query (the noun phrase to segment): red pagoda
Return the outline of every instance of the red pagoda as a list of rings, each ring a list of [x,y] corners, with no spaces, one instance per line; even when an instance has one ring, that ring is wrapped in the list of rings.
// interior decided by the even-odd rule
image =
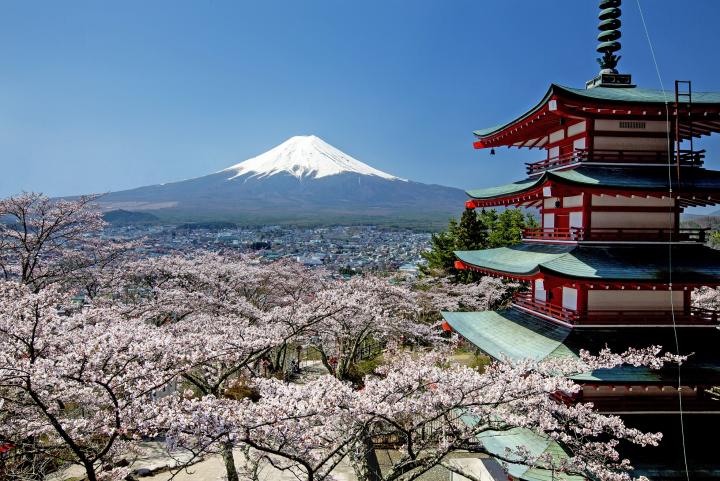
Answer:
[[[705,246],[705,230],[681,228],[680,215],[686,207],[720,204],[720,172],[703,169],[705,151],[693,149],[693,139],[720,131],[720,93],[691,92],[690,82],[676,81],[674,92],[637,88],[629,75],[617,73],[620,0],[601,0],[599,47],[601,72],[582,89],[551,85],[544,97],[527,112],[505,124],[476,131],[475,149],[494,149],[504,146],[542,150],[544,159],[527,164],[527,178],[507,185],[468,191],[468,208],[515,207],[538,208],[542,227],[525,231],[521,244],[502,248],[456,252],[456,267],[525,283],[527,289],[515,297],[510,307],[497,311],[443,313],[445,320],[454,331],[495,359],[542,359],[560,356],[577,356],[582,348],[595,353],[606,346],[617,352],[659,344],[667,351],[691,356],[681,367],[675,365],[659,370],[629,367],[591,372],[575,379],[583,386],[577,401],[593,402],[599,411],[620,414],[628,425],[649,431],[665,433],[660,447],[636,449],[628,446],[624,452],[636,468],[634,475],[644,475],[652,479],[720,479],[720,461],[707,439],[720,428],[720,403],[710,389],[720,385],[720,333],[717,312],[692,306],[691,291],[702,286],[720,287],[720,252]],[[502,452],[505,447],[522,444],[536,452],[563,449],[528,432],[519,431],[510,436],[487,437],[484,441],[490,452]],[[510,464],[509,478],[531,481],[560,478],[540,469]]]

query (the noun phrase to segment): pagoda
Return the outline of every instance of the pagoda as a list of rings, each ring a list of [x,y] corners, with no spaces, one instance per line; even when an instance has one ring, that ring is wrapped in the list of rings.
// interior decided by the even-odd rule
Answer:
[[[475,149],[495,149],[505,146],[539,150],[544,159],[527,164],[527,177],[511,184],[468,191],[468,208],[521,207],[538,209],[541,227],[525,230],[521,244],[485,250],[456,252],[456,267],[523,283],[527,288],[515,296],[510,306],[498,311],[443,313],[447,326],[494,359],[543,359],[561,356],[578,357],[581,349],[596,353],[605,346],[617,352],[659,344],[666,351],[690,356],[685,363],[655,370],[630,366],[590,372],[576,378],[582,389],[572,401],[592,402],[600,412],[620,414],[629,426],[665,434],[659,447],[620,449],[636,468],[634,474],[656,479],[720,479],[720,463],[707,438],[720,431],[720,404],[711,389],[720,385],[720,328],[718,312],[692,306],[691,293],[700,286],[720,287],[720,252],[705,246],[706,230],[681,228],[680,215],[685,208],[720,204],[720,172],[703,168],[705,151],[694,149],[693,140],[720,131],[720,93],[692,92],[690,82],[676,81],[674,92],[635,87],[630,75],[617,72],[620,30],[620,0],[600,0],[599,47],[601,72],[581,89],[552,84],[543,98],[525,113],[505,124],[475,131]],[[539,438],[533,433],[520,431],[483,440],[489,451],[501,453],[507,447],[522,444],[536,452],[563,448]],[[559,479],[540,469],[510,464],[509,478],[526,480]]]

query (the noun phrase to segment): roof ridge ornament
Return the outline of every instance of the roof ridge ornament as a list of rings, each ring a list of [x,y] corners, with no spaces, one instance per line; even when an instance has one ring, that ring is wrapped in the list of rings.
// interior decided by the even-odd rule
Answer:
[[[631,83],[631,76],[627,74],[619,74],[616,68],[621,56],[614,54],[621,49],[621,44],[618,40],[621,36],[620,28],[621,24],[621,0],[600,0],[599,4],[600,12],[597,17],[600,21],[598,28],[601,32],[597,37],[599,43],[595,51],[604,55],[596,60],[601,68],[600,74],[586,83],[586,88],[603,87],[635,87]]]

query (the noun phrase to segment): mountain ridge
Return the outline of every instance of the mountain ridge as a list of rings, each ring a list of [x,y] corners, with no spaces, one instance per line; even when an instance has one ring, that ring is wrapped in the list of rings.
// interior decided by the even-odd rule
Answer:
[[[411,181],[378,170],[346,154],[315,136],[296,136],[260,155],[205,176],[174,182],[109,193],[97,200],[103,209],[149,212],[164,221],[179,222],[217,220],[256,224],[269,222],[287,224],[328,223],[339,224],[376,223],[445,224],[449,217],[458,215],[463,210],[466,194],[460,189]]]

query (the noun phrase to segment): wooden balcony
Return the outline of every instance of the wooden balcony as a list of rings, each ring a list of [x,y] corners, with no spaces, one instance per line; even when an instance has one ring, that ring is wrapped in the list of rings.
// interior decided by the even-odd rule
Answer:
[[[682,242],[705,243],[707,238],[706,233],[707,229],[695,228],[666,229],[644,228],[594,228],[588,229],[572,227],[570,228],[540,228],[524,229],[523,234],[523,240],[563,241],[580,242],[586,241],[603,242]]]
[[[628,165],[639,164],[653,164],[668,165],[668,156],[667,152],[657,151],[635,150],[631,151],[615,150],[600,150],[576,149],[571,152],[547,159],[527,164],[527,175],[538,175],[546,171],[570,166],[582,163],[624,164]],[[694,151],[687,150],[680,150],[680,166],[699,167],[704,164],[705,150]],[[673,152],[672,165],[677,162]]]
[[[530,292],[521,292],[514,296],[512,304],[518,308],[552,318],[567,324],[582,325],[671,325],[673,321],[673,312],[669,310],[593,310],[581,312],[534,299]],[[720,311],[711,310],[697,307],[692,307],[686,312],[680,309],[674,312],[674,322],[678,325],[718,325],[720,321]]]
[[[531,292],[519,292],[514,295],[512,305],[521,309],[544,315],[568,324],[576,324],[580,318],[579,312],[549,303],[543,302],[533,298]]]

